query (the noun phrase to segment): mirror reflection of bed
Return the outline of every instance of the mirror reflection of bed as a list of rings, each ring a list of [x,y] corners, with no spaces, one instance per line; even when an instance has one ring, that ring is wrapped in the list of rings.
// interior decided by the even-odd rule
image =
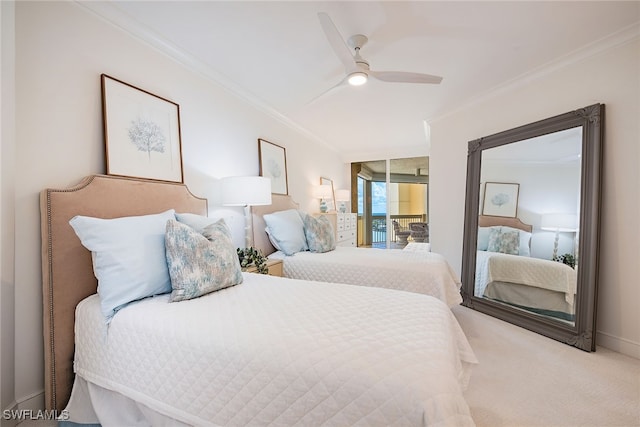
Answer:
[[[526,311],[573,324],[575,320],[575,300],[577,285],[577,273],[575,269],[561,262],[531,256],[531,246],[533,226],[524,223],[517,218],[479,216],[478,247],[476,262],[476,278],[474,295],[486,298]],[[517,235],[516,240],[519,242],[517,252],[506,253],[500,252],[500,236],[513,237]]]

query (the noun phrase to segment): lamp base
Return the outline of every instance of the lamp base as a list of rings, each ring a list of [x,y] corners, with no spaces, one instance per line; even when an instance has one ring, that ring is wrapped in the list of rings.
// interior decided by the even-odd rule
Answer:
[[[554,247],[553,251],[552,260],[556,260],[558,256],[558,252],[559,236],[559,232],[557,231],[556,230],[554,242]]]
[[[320,212],[322,213],[326,213],[328,209],[326,202],[323,199],[320,204]]]
[[[249,248],[253,246],[253,241],[252,222],[250,206],[244,206],[245,222],[245,248]]]

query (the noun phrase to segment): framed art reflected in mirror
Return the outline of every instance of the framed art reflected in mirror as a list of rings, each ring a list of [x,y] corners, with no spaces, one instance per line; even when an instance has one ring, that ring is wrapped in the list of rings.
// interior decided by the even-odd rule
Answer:
[[[486,182],[485,185],[483,207],[483,215],[507,217],[516,217],[518,199],[519,185],[520,184],[510,183]]]

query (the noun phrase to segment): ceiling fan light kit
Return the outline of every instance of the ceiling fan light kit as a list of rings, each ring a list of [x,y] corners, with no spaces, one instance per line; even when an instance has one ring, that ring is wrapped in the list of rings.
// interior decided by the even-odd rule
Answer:
[[[364,84],[367,82],[368,78],[367,74],[363,72],[358,71],[351,73],[348,77],[348,83],[353,86],[359,86]]]

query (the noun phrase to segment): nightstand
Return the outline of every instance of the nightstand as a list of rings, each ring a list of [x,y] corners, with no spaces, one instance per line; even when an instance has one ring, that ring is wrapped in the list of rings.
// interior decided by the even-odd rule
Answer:
[[[282,260],[274,259],[270,259],[266,261],[269,272],[268,274],[274,276],[283,277],[283,264]],[[253,273],[257,273],[257,268],[253,265],[242,271]]]

